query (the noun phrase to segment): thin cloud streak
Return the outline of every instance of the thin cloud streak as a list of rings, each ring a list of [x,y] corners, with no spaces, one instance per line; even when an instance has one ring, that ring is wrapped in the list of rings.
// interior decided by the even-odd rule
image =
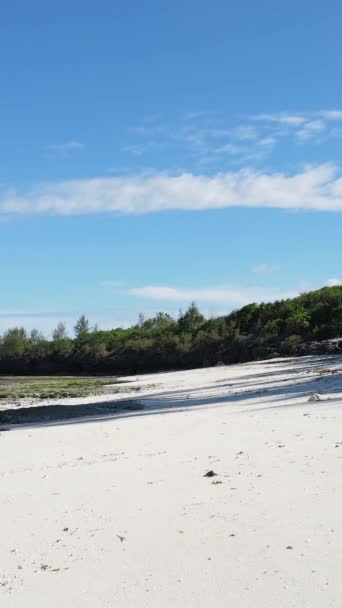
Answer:
[[[55,152],[69,152],[82,149],[84,148],[84,144],[78,141],[69,141],[58,144],[52,144],[48,146],[48,150]]]
[[[300,115],[278,114],[262,114],[253,116],[252,119],[262,122],[266,122],[275,123],[292,126],[296,127],[301,125],[306,121],[305,117]]]
[[[342,110],[325,110],[320,112],[320,115],[328,120],[342,120]]]
[[[220,209],[234,207],[270,208],[327,211],[342,211],[342,172],[332,165],[319,165],[294,174],[257,172],[253,169],[244,169],[234,172],[220,173],[212,176],[188,173],[172,176],[161,173],[148,176],[101,177],[97,178],[65,181],[40,185],[26,194],[20,195],[11,190],[0,197],[0,217],[11,218],[30,215],[77,215],[116,212],[124,214],[143,214],[163,211]]]
[[[255,273],[265,274],[269,274],[274,272],[279,269],[279,267],[275,265],[265,263],[261,263],[253,268],[252,271]]]
[[[174,153],[190,155],[199,166],[207,163],[206,159],[214,157],[219,149],[218,154],[227,153],[233,154],[229,164],[235,164],[238,156],[241,162],[245,163],[249,160],[258,161],[262,160],[273,151],[276,145],[287,144],[291,141],[296,145],[299,141],[303,144],[313,141],[317,144],[323,144],[333,137],[340,137],[339,130],[330,123],[342,120],[342,110],[336,109],[309,111],[296,113],[280,112],[263,113],[254,115],[227,116],[207,113],[194,113],[191,120],[185,117],[175,121],[164,123],[161,116],[148,123],[144,120],[142,125],[127,129],[129,133],[135,135],[135,141],[129,142],[122,150],[137,156],[141,156],[157,146],[172,150]],[[263,155],[256,155],[257,148],[264,148]],[[218,140],[222,141],[218,149]],[[320,137],[324,131],[324,138]]]
[[[254,302],[258,303],[263,302],[267,302],[295,297],[299,292],[288,291],[281,291],[271,288],[254,287],[250,288],[243,287],[223,286],[216,286],[200,288],[184,288],[165,286],[145,286],[138,288],[133,288],[128,290],[126,294],[137,297],[152,300],[186,302],[194,301],[199,302],[223,304],[231,306],[239,306]]]
[[[316,120],[305,123],[302,129],[298,130],[296,134],[297,138],[301,140],[307,140],[312,138],[322,133],[326,128],[326,124],[321,120]]]

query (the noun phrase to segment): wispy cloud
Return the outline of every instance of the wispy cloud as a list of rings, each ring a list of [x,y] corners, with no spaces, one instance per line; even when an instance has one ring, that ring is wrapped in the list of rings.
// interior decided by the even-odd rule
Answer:
[[[223,128],[209,128],[204,132],[207,137],[215,139],[224,137],[225,138],[229,137],[233,134],[231,129]]]
[[[268,137],[272,137],[278,141],[283,137],[289,137],[292,135],[298,140],[304,141],[314,139],[318,140],[318,136],[325,132],[326,137],[333,136],[340,136],[339,132],[331,128],[330,122],[342,120],[342,110],[338,109],[307,111],[298,114],[276,113],[269,113],[259,114],[251,117],[251,120],[257,121],[260,124],[268,131]]]
[[[240,154],[243,150],[244,149],[240,146],[232,143],[228,143],[215,149],[214,152],[220,154],[227,154],[236,155]]]
[[[56,318],[59,316],[67,317],[65,316],[71,316],[76,313],[74,313],[63,311],[58,313],[54,311],[29,311],[14,309],[0,309],[0,318],[15,318],[19,316],[22,318],[31,318],[31,319],[44,317],[45,318]]]
[[[262,138],[257,142],[259,146],[271,146],[275,145],[277,141],[276,137],[272,136],[268,136],[270,137],[266,137]]]
[[[135,156],[142,156],[148,148],[150,146],[143,144],[131,144],[123,147],[122,150],[131,154]]]
[[[265,263],[261,263],[253,268],[252,271],[255,273],[266,274],[270,274],[278,270],[278,266],[271,264]]]
[[[206,119],[216,117],[221,114],[219,113],[221,112],[206,110],[201,110],[197,111],[194,111],[185,113],[184,115],[184,119],[190,121],[201,119]]]
[[[342,110],[324,110],[320,112],[320,115],[324,118],[328,120],[342,120]]]
[[[238,139],[243,141],[248,140],[252,140],[257,139],[257,130],[255,126],[249,125],[241,125],[231,130],[230,134],[234,137]]]
[[[262,114],[256,115],[252,117],[254,120],[263,122],[276,123],[282,125],[287,125],[295,127],[299,126],[305,122],[306,118],[301,115],[278,113],[272,114]]]
[[[306,140],[310,139],[319,135],[326,129],[326,125],[324,121],[320,120],[315,120],[306,123],[300,130],[296,132],[297,138],[301,140]]]
[[[145,286],[143,287],[129,289],[127,293],[132,296],[154,300],[184,303],[194,301],[208,303],[224,304],[231,307],[244,305],[253,302],[275,301],[275,300],[294,297],[298,292],[288,292],[269,288],[255,287],[214,286],[194,288],[185,288],[165,286]]]
[[[134,141],[128,141],[122,150],[137,157],[143,157],[146,152],[162,148],[181,159],[181,165],[190,161],[193,167],[223,162],[231,166],[251,162],[256,166],[260,166],[261,162],[272,154],[277,146],[296,144],[300,142],[303,146],[314,141],[316,145],[324,145],[332,138],[342,137],[342,133],[336,122],[342,120],[342,110],[337,108],[312,111],[308,110],[301,112],[268,112],[252,115],[226,116],[222,113],[206,112],[195,112],[185,115],[177,120],[164,122],[160,114],[150,119],[146,118],[138,125],[128,129],[128,139],[134,135]],[[230,158],[218,158],[222,154],[230,155]]]
[[[17,194],[12,190],[0,195],[0,217],[14,217],[26,215],[69,215],[117,212],[128,214],[140,214],[171,210],[193,210],[216,209],[232,207],[244,207],[294,209],[301,209],[321,211],[342,211],[342,172],[332,165],[321,165],[314,167],[310,167],[298,173],[288,174],[281,172],[266,173],[250,169],[245,169],[212,175],[185,173],[173,176],[162,173],[144,176],[104,177],[56,182],[38,185],[26,194]]]
[[[57,144],[51,144],[48,146],[48,150],[54,152],[61,152],[63,153],[70,152],[83,149],[85,145],[78,141],[70,140],[72,141],[68,141]]]

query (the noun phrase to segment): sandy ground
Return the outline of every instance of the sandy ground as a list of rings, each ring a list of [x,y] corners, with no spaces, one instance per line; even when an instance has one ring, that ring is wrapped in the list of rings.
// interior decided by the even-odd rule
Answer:
[[[278,608],[342,608],[342,581],[340,572],[342,560],[342,361],[335,357],[308,357],[156,375],[128,379],[141,387],[139,398],[145,409],[129,415],[10,430],[0,432],[1,522],[0,564],[0,607],[131,608],[191,607]],[[307,402],[312,393],[321,393],[321,401]],[[210,469],[217,475],[204,477]]]

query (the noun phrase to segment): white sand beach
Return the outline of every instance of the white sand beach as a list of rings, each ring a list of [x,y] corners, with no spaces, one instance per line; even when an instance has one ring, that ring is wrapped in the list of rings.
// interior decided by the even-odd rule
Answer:
[[[342,560],[342,359],[335,357],[305,357],[127,378],[128,386],[141,388],[126,399],[139,399],[140,410],[58,423],[13,428],[0,430],[0,469],[1,483],[0,604],[2,608],[110,608],[218,608],[230,606],[237,608],[340,608],[342,604],[342,583],[340,571]],[[60,402],[77,407],[81,400],[73,399]],[[123,397],[105,395],[103,403]],[[321,396],[318,401],[308,401],[315,392]],[[83,399],[91,407],[97,398]]]

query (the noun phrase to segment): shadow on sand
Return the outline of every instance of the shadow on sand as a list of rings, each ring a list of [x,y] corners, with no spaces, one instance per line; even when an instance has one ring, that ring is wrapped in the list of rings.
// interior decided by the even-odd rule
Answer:
[[[341,356],[323,357],[306,357],[272,362],[278,369],[242,376],[237,376],[202,387],[189,389],[166,390],[143,397],[138,400],[129,398],[113,401],[71,405],[47,405],[12,408],[0,411],[0,431],[21,427],[93,422],[118,418],[176,412],[208,406],[237,405],[244,401],[252,412],[254,405],[261,409],[271,409],[275,407],[292,407],[296,405],[303,405],[303,399],[315,393],[321,393],[330,401],[336,401],[333,396],[336,392],[342,392],[342,379],[340,370],[330,370],[329,365],[342,364]],[[287,376],[297,374],[291,381]],[[257,365],[261,363],[257,362],[247,365]],[[221,394],[217,394],[217,389],[221,389]],[[308,373],[316,375],[308,377]],[[301,400],[296,404],[296,398]],[[274,404],[280,401],[279,405]]]

